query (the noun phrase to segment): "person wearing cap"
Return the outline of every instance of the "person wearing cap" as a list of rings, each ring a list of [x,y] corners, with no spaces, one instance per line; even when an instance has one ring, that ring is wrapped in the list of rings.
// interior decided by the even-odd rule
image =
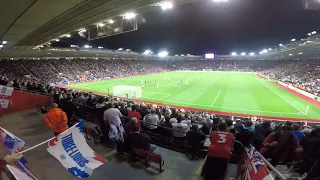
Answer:
[[[49,106],[49,109],[47,113],[44,117],[44,121],[47,127],[48,127],[53,131],[54,135],[57,135],[67,130],[68,128],[68,119],[66,113],[61,109],[57,107],[59,106],[55,103],[54,103]]]

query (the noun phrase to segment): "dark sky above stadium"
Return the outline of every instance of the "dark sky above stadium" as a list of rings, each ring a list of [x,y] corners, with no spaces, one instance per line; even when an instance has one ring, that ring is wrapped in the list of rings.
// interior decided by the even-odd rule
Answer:
[[[315,30],[320,33],[320,11],[310,11],[302,9],[300,0],[232,0],[225,4],[218,4],[214,3],[210,0],[204,0],[199,3],[194,3],[176,7],[172,10],[163,12],[161,10],[141,15],[145,18],[146,22],[139,25],[138,31],[110,37],[88,42],[84,39],[75,37],[71,39],[65,39],[58,43],[61,46],[69,46],[74,43],[80,46],[87,44],[95,47],[100,46],[111,49],[129,48],[135,51],[142,52],[146,49],[150,49],[156,52],[163,50],[169,51],[170,55],[191,53],[197,55],[203,54],[207,52],[213,52],[217,54],[229,54],[234,51],[241,52],[258,52],[264,48],[271,48],[281,43],[287,43],[291,38],[300,39],[306,37],[308,33]]]

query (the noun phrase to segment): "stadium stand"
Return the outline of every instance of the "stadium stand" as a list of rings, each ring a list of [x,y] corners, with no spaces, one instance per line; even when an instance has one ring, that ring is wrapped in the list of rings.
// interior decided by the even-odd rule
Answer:
[[[237,61],[175,61],[169,62],[165,61],[117,60],[106,60],[102,59],[94,60],[89,59],[57,60],[38,60],[0,61],[0,85],[11,86],[17,90],[28,91],[38,94],[42,94],[51,97],[52,102],[57,103],[66,113],[71,124],[79,119],[83,119],[87,121],[85,132],[89,136],[93,137],[95,143],[105,143],[109,139],[108,135],[109,125],[104,121],[103,114],[107,109],[116,108],[122,113],[126,112],[126,116],[121,117],[121,124],[125,125],[130,122],[130,113],[133,109],[140,114],[141,131],[151,137],[154,144],[189,154],[193,159],[195,155],[191,150],[187,132],[185,138],[177,138],[172,135],[173,131],[178,131],[172,128],[172,122],[168,119],[181,117],[182,121],[177,123],[184,124],[199,133],[208,136],[211,131],[215,131],[219,122],[226,122],[229,131],[235,134],[235,143],[233,147],[233,155],[229,162],[238,163],[245,146],[250,149],[250,143],[269,160],[273,166],[282,165],[294,168],[292,170],[300,174],[306,174],[305,180],[313,179],[320,176],[311,168],[319,165],[320,130],[316,123],[311,124],[271,121],[264,121],[256,118],[254,122],[249,118],[237,117],[231,120],[231,116],[209,114],[205,112],[186,111],[182,109],[178,109],[147,104],[130,100],[115,98],[111,96],[103,96],[80,92],[56,86],[66,82],[93,81],[106,78],[115,78],[178,70],[196,70],[211,69],[215,71],[253,71],[284,82],[289,82],[312,93],[320,93],[320,83],[318,78],[320,74],[320,65],[318,60],[284,61],[253,61],[249,60]],[[163,162],[162,155],[131,147],[135,153],[145,159],[159,164],[159,172],[162,171]],[[157,132],[149,129],[144,117],[152,111],[155,111],[158,118],[157,124],[151,124],[157,127]],[[195,157],[204,157],[210,144],[210,138],[200,142]]]

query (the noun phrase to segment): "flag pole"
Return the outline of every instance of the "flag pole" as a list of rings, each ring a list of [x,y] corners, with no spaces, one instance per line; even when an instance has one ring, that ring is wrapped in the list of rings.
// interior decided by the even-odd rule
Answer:
[[[53,137],[49,139],[38,144],[24,150],[19,152],[19,153],[23,154],[24,153],[40,146],[47,143],[57,137],[57,136],[65,134],[67,132],[72,128],[79,124],[79,122],[77,123],[65,131],[56,136]]]

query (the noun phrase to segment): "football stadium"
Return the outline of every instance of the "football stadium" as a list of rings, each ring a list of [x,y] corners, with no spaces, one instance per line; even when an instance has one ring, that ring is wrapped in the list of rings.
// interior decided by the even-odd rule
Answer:
[[[106,80],[69,85],[68,87],[90,92],[94,92],[102,94],[109,94],[125,98],[132,98],[143,101],[164,105],[171,105],[186,109],[208,110],[210,112],[229,114],[242,114],[245,116],[265,116],[282,119],[295,118],[303,120],[312,119],[316,120],[320,117],[319,106],[312,104],[282,87],[273,81],[265,78],[261,78],[252,72],[213,72],[207,71],[203,72],[191,71],[176,71],[157,74]],[[114,89],[117,86],[124,86],[121,92],[115,94]],[[140,97],[135,97],[135,93],[140,94]],[[138,87],[137,90],[131,87]]]
[[[80,179],[97,180],[293,180],[320,180],[320,0],[41,0],[8,0],[0,2],[0,69],[0,180],[76,180]]]

